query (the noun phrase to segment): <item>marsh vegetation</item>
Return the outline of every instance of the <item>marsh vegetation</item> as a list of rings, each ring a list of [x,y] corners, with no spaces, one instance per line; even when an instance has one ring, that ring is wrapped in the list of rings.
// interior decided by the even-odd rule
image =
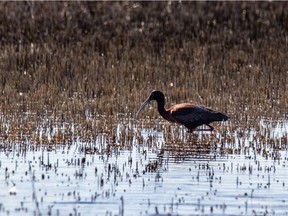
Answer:
[[[2,187],[0,211],[12,214],[18,211],[37,214],[71,212],[70,203],[74,205],[74,214],[88,214],[76,205],[89,205],[100,200],[103,207],[99,214],[123,214],[121,200],[133,200],[142,207],[141,214],[209,214],[237,213],[237,207],[245,214],[287,213],[283,204],[287,202],[287,187],[283,176],[287,165],[288,61],[288,4],[284,2],[170,2],[0,2],[1,34],[0,71],[0,174],[6,178],[1,180]],[[215,125],[215,132],[187,134],[181,126],[167,123],[160,118],[154,104],[143,112],[140,120],[135,121],[135,114],[140,105],[154,89],[163,91],[167,97],[168,105],[184,102],[198,103],[226,113],[231,117],[229,122]],[[16,195],[20,208],[6,203],[6,196],[12,199],[8,189],[22,181],[31,183],[30,195],[22,197],[20,191]],[[51,190],[53,183],[43,191],[39,191],[40,186],[53,172],[59,181],[56,189],[63,192],[54,196],[46,190]],[[249,205],[248,195],[252,199],[254,191],[268,202],[262,205]],[[158,185],[168,191],[161,202],[156,202]],[[283,196],[276,197],[279,202],[269,208],[269,200],[284,188]],[[65,190],[62,184],[71,178],[77,190]],[[126,214],[140,214],[132,204]],[[180,174],[179,187],[169,184]],[[97,184],[97,188],[84,190],[83,186]],[[81,193],[91,197],[82,204]],[[230,188],[229,192],[222,187],[221,178]],[[269,198],[262,194],[269,189],[273,192]],[[231,196],[236,200],[230,207],[227,201]],[[62,161],[68,173],[61,170],[62,155],[66,159]],[[218,187],[219,195],[212,186],[213,181]],[[235,198],[233,191],[243,187]],[[147,196],[140,200],[138,195],[144,192]],[[181,189],[192,192],[178,194]],[[208,194],[211,199],[207,201],[203,194]],[[23,165],[24,171],[18,168],[19,163]],[[217,196],[221,197],[221,203],[217,203]],[[198,190],[191,190],[190,183]],[[172,206],[176,198],[177,208]],[[146,183],[152,179],[156,186],[151,183]],[[252,177],[246,179],[247,173]]]

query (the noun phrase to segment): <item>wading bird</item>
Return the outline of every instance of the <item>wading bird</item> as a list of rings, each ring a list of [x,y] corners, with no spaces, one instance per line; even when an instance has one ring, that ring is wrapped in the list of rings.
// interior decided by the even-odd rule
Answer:
[[[216,121],[224,121],[228,120],[228,116],[224,114],[205,107],[200,105],[194,105],[190,103],[183,103],[174,105],[167,109],[164,108],[165,102],[164,94],[159,91],[152,91],[150,95],[143,103],[136,114],[137,119],[139,114],[150,101],[156,100],[158,107],[158,111],[161,116],[165,119],[171,122],[175,122],[176,123],[181,124],[188,128],[188,132],[193,132],[198,126],[205,125],[209,127],[208,131],[212,131],[214,129],[209,123]],[[202,131],[206,131],[203,128]]]

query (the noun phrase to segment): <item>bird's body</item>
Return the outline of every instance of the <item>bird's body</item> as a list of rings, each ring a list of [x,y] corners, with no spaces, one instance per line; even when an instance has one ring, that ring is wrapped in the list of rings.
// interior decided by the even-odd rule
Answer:
[[[190,132],[194,131],[197,127],[203,125],[207,125],[212,132],[213,127],[209,125],[211,122],[218,121],[224,121],[228,120],[228,117],[222,113],[213,110],[200,105],[196,105],[189,103],[183,103],[174,105],[167,109],[164,108],[165,103],[165,99],[163,93],[159,91],[153,91],[148,98],[141,106],[137,113],[137,117],[139,113],[143,108],[147,104],[152,100],[156,100],[158,105],[158,111],[163,118],[171,122],[181,124],[188,128]]]

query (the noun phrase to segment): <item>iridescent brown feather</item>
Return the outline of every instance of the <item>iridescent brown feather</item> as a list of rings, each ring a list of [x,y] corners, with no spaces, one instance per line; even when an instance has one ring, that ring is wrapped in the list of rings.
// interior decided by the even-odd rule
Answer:
[[[140,111],[144,108],[146,104],[153,100],[156,100],[158,105],[158,110],[161,116],[168,121],[177,123],[183,125],[189,129],[188,131],[191,132],[195,130],[198,126],[205,125],[209,126],[209,131],[212,131],[214,128],[209,124],[216,121],[227,121],[229,117],[224,114],[205,107],[206,106],[197,105],[186,103],[177,104],[167,109],[164,108],[165,103],[165,99],[163,93],[159,91],[152,91],[150,95],[141,106],[137,113],[137,118]]]

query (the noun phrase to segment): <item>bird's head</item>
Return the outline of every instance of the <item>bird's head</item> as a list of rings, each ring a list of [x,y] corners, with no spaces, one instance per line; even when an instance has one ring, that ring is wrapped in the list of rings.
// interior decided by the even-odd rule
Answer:
[[[160,101],[158,100],[164,99],[164,95],[161,91],[153,90],[150,95],[147,99],[146,102],[148,99],[148,103],[153,100]]]
[[[143,103],[139,109],[136,114],[136,118],[138,118],[139,113],[143,110],[145,106],[151,102],[152,100],[156,100],[158,102],[163,101],[164,104],[164,95],[161,91],[153,90],[150,95]]]

